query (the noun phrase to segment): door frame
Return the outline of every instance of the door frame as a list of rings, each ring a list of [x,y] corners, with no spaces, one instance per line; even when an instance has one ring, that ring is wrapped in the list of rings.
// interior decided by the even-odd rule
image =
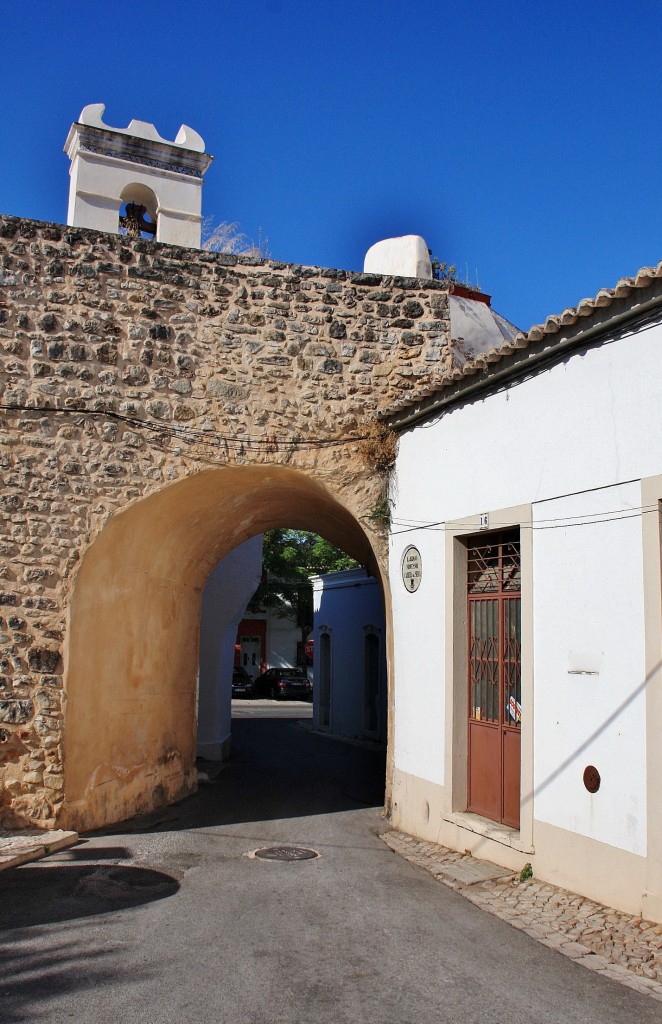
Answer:
[[[507,683],[506,679],[507,653],[506,627],[510,612],[505,609],[515,601],[518,639],[521,639],[521,575],[520,530],[486,531],[468,536],[465,542],[469,553],[489,547],[498,551],[496,588],[473,591],[467,578],[468,626],[467,666],[468,790],[468,810],[519,830],[521,794],[521,723],[512,724],[505,710]],[[472,666],[475,662],[472,644],[472,626],[478,619],[484,628],[489,622],[496,631],[489,634],[496,643],[496,660],[488,656],[488,663],[496,668],[496,707],[483,707],[483,698],[474,693]],[[518,588],[509,590],[503,583],[502,565],[506,549],[516,546]],[[519,681],[517,698],[521,702],[521,655],[518,650],[517,663]],[[487,803],[494,803],[491,814],[484,808]],[[484,696],[490,702],[489,683]],[[477,698],[481,704],[474,705]]]
[[[522,673],[522,705],[524,710],[521,728],[520,797],[520,842],[527,847],[533,847],[534,786],[533,753],[534,749],[533,622],[532,606],[533,560],[532,506],[528,504],[497,509],[446,522],[445,541],[446,584],[445,589],[445,636],[453,641],[445,644],[445,777],[450,783],[452,812],[467,812],[468,803],[467,655],[468,645],[468,607],[466,586],[467,566],[466,537],[473,533],[492,532],[519,527],[522,581],[521,585]],[[513,829],[484,818],[495,838],[499,828],[512,834]],[[483,526],[486,515],[489,523]]]

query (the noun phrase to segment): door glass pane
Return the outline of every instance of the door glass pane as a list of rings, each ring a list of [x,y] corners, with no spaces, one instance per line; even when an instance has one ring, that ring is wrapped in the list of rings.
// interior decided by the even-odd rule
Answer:
[[[475,720],[498,721],[498,681],[499,669],[498,604],[497,599],[483,599],[471,600],[469,608],[470,634],[470,652],[469,667],[470,677],[471,715]]]
[[[521,701],[521,598],[508,598],[503,601],[504,623],[504,686],[505,720],[506,724],[519,727],[521,723],[522,710]]]
[[[502,589],[511,592],[519,592],[521,588],[521,566],[519,545],[519,541],[513,541],[503,544],[502,567]]]
[[[376,733],[379,725],[379,642],[377,635],[373,634],[367,634],[364,640],[364,729],[371,733]]]

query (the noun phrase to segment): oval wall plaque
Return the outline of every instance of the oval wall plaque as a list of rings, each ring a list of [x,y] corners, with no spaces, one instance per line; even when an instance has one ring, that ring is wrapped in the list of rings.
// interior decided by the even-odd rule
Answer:
[[[405,588],[408,592],[414,592],[419,588],[422,577],[422,560],[420,552],[416,547],[410,545],[405,550],[402,557],[401,567],[402,577]]]

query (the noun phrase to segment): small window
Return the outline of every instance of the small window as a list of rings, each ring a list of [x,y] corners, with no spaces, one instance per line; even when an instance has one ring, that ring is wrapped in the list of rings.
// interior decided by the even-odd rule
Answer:
[[[364,638],[364,731],[375,737],[379,731],[380,662],[380,642],[378,633],[374,631],[366,631]]]
[[[468,591],[470,595],[475,595],[504,592],[519,592],[521,588],[521,571],[519,541],[519,536],[512,534],[494,535],[484,542],[478,541],[471,542],[468,551],[467,571],[468,575]]]
[[[331,664],[331,636],[329,632],[321,632],[319,638],[319,686],[320,696],[319,727],[324,728],[329,728],[331,715],[331,691],[332,687]]]

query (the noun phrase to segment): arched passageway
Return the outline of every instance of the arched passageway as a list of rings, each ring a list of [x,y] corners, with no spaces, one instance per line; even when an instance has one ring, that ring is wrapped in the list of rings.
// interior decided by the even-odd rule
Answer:
[[[74,585],[70,609],[66,661],[65,799],[60,820],[67,828],[91,829],[182,797],[195,788],[195,716],[197,653],[201,592],[208,573],[222,556],[248,538],[280,524],[319,532],[381,578],[373,544],[356,518],[319,479],[291,468],[261,465],[228,467],[204,471],[168,486],[113,516],[85,553]],[[386,592],[387,622],[390,603]]]

